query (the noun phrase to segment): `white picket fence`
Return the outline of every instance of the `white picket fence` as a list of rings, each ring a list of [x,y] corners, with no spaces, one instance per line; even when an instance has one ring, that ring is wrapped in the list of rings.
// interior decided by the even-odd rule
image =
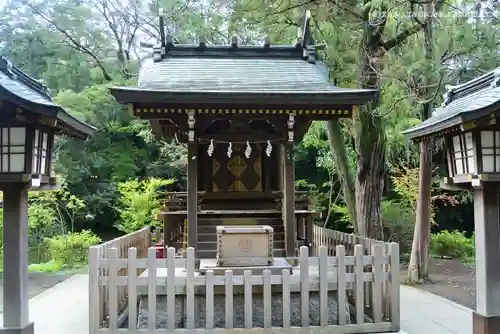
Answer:
[[[308,257],[308,247],[300,247],[300,258],[286,259],[299,262],[291,275],[290,270],[283,270],[281,274],[273,274],[268,270],[264,270],[262,275],[252,275],[251,270],[245,270],[243,275],[234,275],[229,269],[221,277],[210,270],[204,276],[197,273],[195,267],[194,248],[188,248],[186,259],[174,258],[175,251],[172,247],[167,250],[167,259],[156,259],[154,247],[149,249],[147,259],[138,259],[136,248],[128,248],[128,258],[118,258],[118,250],[113,248],[107,250],[107,258],[102,258],[98,247],[91,247],[89,251],[89,334],[105,333],[152,334],[182,331],[191,333],[200,331],[209,332],[214,329],[214,290],[219,286],[225,286],[225,330],[233,329],[233,290],[239,286],[243,286],[244,296],[244,331],[263,329],[252,327],[252,287],[257,286],[262,287],[263,298],[264,328],[271,328],[272,305],[271,298],[271,287],[280,286],[282,293],[282,327],[272,327],[273,333],[319,333],[328,329],[328,333],[366,333],[399,331],[399,248],[398,244],[392,243],[387,247],[374,244],[371,255],[365,255],[362,245],[354,246],[354,256],[346,256],[344,247],[340,245],[336,247],[335,256],[327,257],[327,247],[319,247],[319,257]],[[166,286],[167,310],[175,310],[175,296],[179,294],[179,289],[185,289],[185,310],[187,317],[184,328],[176,328],[176,312],[167,312],[167,329],[158,329],[156,323],[157,301],[157,289],[165,291]],[[205,287],[206,301],[204,318],[206,319],[204,328],[195,328],[195,290],[200,286]],[[118,290],[124,287],[128,289],[128,328],[118,329]],[[147,289],[147,329],[137,329],[138,301],[138,288]],[[319,326],[310,326],[309,313],[309,291],[319,291],[319,302],[320,322]],[[301,327],[291,327],[290,292],[300,292],[300,301]],[[337,291],[337,325],[329,325],[328,291]],[[102,287],[106,287],[109,311],[109,316],[106,327],[99,319]],[[366,315],[365,288],[368,282],[371,286],[371,318]],[[158,268],[166,268],[167,277],[176,277],[172,280],[156,276]],[[383,291],[390,294],[390,307],[383,307]],[[355,304],[346,309],[347,295],[354,295]],[[138,269],[148,269],[148,277],[138,277]],[[118,276],[118,272],[126,268],[129,276]],[[351,323],[345,323],[348,316],[352,319]],[[389,283],[389,291],[382,288]],[[183,273],[175,268],[186,268]]]

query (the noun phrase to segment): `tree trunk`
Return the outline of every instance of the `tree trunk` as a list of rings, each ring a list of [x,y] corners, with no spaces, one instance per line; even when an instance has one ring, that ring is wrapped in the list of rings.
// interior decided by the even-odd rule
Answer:
[[[419,182],[419,187],[416,212],[416,220],[412,245],[412,248],[408,270],[408,280],[415,281],[429,277],[428,276],[429,244],[431,221],[431,193],[432,171],[432,139],[428,139],[420,143],[420,159]]]
[[[359,232],[360,230],[360,235],[379,240],[383,240],[383,229],[380,210],[384,185],[385,153],[385,137],[380,117],[368,111],[363,111],[364,115],[359,117],[364,121],[359,121],[356,139],[357,139],[357,175],[355,187],[356,201],[356,212]]]
[[[419,186],[416,210],[416,216],[414,234],[408,270],[408,280],[413,281],[428,278],[429,245],[431,222],[431,205],[432,169],[432,139],[428,139],[420,142],[420,158],[419,181]],[[425,22],[424,33],[425,58],[426,62],[427,70],[423,78],[423,94],[426,99],[429,99],[429,89],[430,77],[433,71],[432,65],[433,59],[432,34],[433,2],[424,5]],[[427,100],[423,103],[421,116],[422,122],[432,116],[432,100]]]
[[[379,104],[379,96],[378,93],[368,105],[360,107],[355,115],[357,166],[355,187],[356,201],[356,213],[359,235],[380,240],[383,240],[383,229],[380,210],[384,185],[385,158],[385,132],[381,116],[375,111]],[[381,38],[383,30],[378,27],[372,27],[368,25],[365,29],[361,49],[361,73],[358,87],[368,89],[380,88],[380,75],[383,69],[382,61],[385,51],[381,47]]]
[[[334,120],[325,122],[330,148],[334,154],[335,158],[335,162],[337,167],[338,175],[341,181],[344,198],[348,211],[350,220],[351,220],[355,233],[359,234],[356,216],[356,201],[355,196],[353,175],[350,169],[349,160],[345,143],[342,135],[340,123],[336,120]]]

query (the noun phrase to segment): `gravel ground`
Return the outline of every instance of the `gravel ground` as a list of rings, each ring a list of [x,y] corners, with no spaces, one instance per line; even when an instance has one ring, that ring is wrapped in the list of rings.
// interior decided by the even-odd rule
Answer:
[[[67,273],[49,273],[37,272],[33,272],[28,274],[28,293],[30,299],[72,276],[75,272]],[[3,312],[3,273],[0,273],[0,312]]]
[[[429,270],[429,274],[431,281],[423,284],[418,284],[413,287],[430,292],[472,309],[476,308],[476,291],[475,268],[475,264],[467,264],[456,260],[438,259],[430,259]],[[406,268],[402,268],[400,279],[405,280],[407,272]]]
[[[244,295],[234,295],[233,300],[233,319],[235,328],[243,328],[245,316],[244,307]],[[225,296],[217,295],[214,298],[214,326],[217,328],[225,328]],[[253,311],[253,327],[264,327],[264,319],[263,298],[261,294],[255,294],[252,299]],[[157,328],[167,328],[167,319],[168,313],[166,296],[157,296],[156,307],[156,320]],[[281,293],[274,293],[271,297],[272,317],[271,321],[273,326],[282,326],[282,297]],[[291,293],[290,299],[291,321],[292,326],[301,326],[301,302],[300,293]],[[204,296],[195,296],[195,310],[194,319],[196,328],[201,328],[205,327],[205,306],[206,301]],[[311,325],[315,326],[319,326],[319,294],[316,292],[310,292],[309,315]],[[147,328],[148,318],[148,301],[147,297],[143,297],[139,306],[138,319],[138,328],[142,329]],[[337,324],[337,296],[335,292],[329,292],[328,300],[329,324]],[[176,299],[176,328],[184,328],[186,317],[182,312],[184,305],[182,297],[178,296]],[[349,317],[345,319],[346,323],[350,323]],[[347,308],[345,313],[350,314]]]

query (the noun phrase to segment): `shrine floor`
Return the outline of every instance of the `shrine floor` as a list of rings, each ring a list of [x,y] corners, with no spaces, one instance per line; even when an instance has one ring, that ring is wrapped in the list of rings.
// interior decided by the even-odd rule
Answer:
[[[35,334],[88,334],[88,275],[80,274],[74,276],[30,299],[30,319],[35,322]],[[472,310],[441,297],[412,287],[401,286],[401,329],[400,334],[426,334],[430,333],[441,334],[470,334],[472,327]],[[0,316],[0,326],[2,318]]]

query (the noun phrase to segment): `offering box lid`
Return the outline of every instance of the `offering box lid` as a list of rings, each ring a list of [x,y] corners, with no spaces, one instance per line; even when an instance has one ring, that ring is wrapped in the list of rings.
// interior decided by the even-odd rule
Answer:
[[[246,233],[273,233],[273,228],[269,226],[262,226],[258,225],[260,226],[217,226],[216,229],[217,233],[231,233],[235,234]]]

